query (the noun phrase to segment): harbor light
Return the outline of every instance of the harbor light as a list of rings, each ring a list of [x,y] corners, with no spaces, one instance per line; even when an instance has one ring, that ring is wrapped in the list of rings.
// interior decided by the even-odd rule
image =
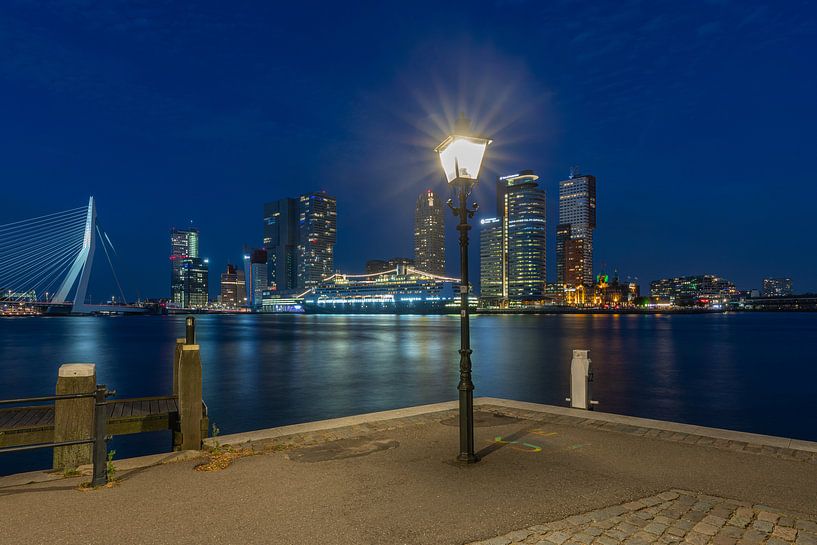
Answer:
[[[470,287],[468,271],[469,218],[473,217],[478,207],[475,202],[470,210],[467,205],[467,199],[476,183],[486,149],[492,140],[486,138],[475,136],[470,133],[470,122],[461,114],[455,125],[455,131],[434,149],[439,156],[448,183],[456,195],[457,207],[453,203],[453,199],[448,200],[448,205],[459,220],[458,224],[460,253],[460,311],[461,321],[460,380],[458,385],[459,399],[459,420],[460,450],[457,460],[463,463],[474,463],[479,460],[474,448],[473,390],[470,339],[470,316],[469,311]]]
[[[456,123],[454,134],[449,136],[434,149],[439,155],[441,164],[449,184],[453,184],[458,181],[463,180],[475,183],[478,177],[484,155],[487,147],[492,141],[486,138],[470,135],[468,129],[469,121],[461,114]]]

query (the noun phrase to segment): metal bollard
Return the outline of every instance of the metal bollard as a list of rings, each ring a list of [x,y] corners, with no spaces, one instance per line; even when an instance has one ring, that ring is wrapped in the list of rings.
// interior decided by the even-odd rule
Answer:
[[[592,406],[599,403],[591,400],[591,389],[590,384],[593,380],[593,374],[591,366],[591,361],[589,357],[589,350],[573,350],[573,358],[571,364],[571,397],[566,398],[573,408],[578,408],[588,410],[592,410]]]
[[[189,315],[186,319],[186,337],[185,344],[191,345],[195,343],[195,318]]]
[[[94,419],[93,468],[92,486],[97,487],[107,484],[107,470],[106,466],[107,458],[107,439],[106,435],[107,405],[106,400],[108,392],[105,385],[98,385],[95,391],[95,402]]]

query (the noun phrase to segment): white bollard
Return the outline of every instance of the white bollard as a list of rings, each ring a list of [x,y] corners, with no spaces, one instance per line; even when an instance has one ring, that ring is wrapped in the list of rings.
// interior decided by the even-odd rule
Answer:
[[[570,402],[572,408],[578,408],[588,410],[592,410],[592,405],[598,403],[591,400],[591,395],[590,382],[592,382],[592,376],[591,361],[589,357],[589,350],[573,350],[573,358],[571,364],[571,397],[565,399]]]

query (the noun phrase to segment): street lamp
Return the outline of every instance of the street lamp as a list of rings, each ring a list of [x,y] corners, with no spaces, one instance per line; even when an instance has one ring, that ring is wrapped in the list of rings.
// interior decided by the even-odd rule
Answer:
[[[460,357],[459,410],[460,448],[458,460],[465,463],[473,463],[479,460],[474,451],[473,386],[472,380],[469,317],[468,232],[471,228],[467,220],[473,216],[479,206],[474,202],[472,210],[467,208],[466,200],[477,182],[479,172],[485,151],[491,140],[470,134],[470,122],[461,114],[455,125],[455,131],[436,147],[448,183],[455,191],[458,201],[458,206],[454,206],[450,198],[448,204],[455,216],[460,219],[457,228],[459,232],[461,280],[460,290],[461,340]]]

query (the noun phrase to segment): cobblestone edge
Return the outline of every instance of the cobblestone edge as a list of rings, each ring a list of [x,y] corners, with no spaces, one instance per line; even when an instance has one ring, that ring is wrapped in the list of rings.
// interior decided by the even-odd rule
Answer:
[[[790,514],[769,506],[716,497],[677,489],[673,489],[649,497],[572,516],[555,521],[533,526],[481,541],[472,542],[468,545],[750,545],[817,545],[817,523],[814,518]]]

